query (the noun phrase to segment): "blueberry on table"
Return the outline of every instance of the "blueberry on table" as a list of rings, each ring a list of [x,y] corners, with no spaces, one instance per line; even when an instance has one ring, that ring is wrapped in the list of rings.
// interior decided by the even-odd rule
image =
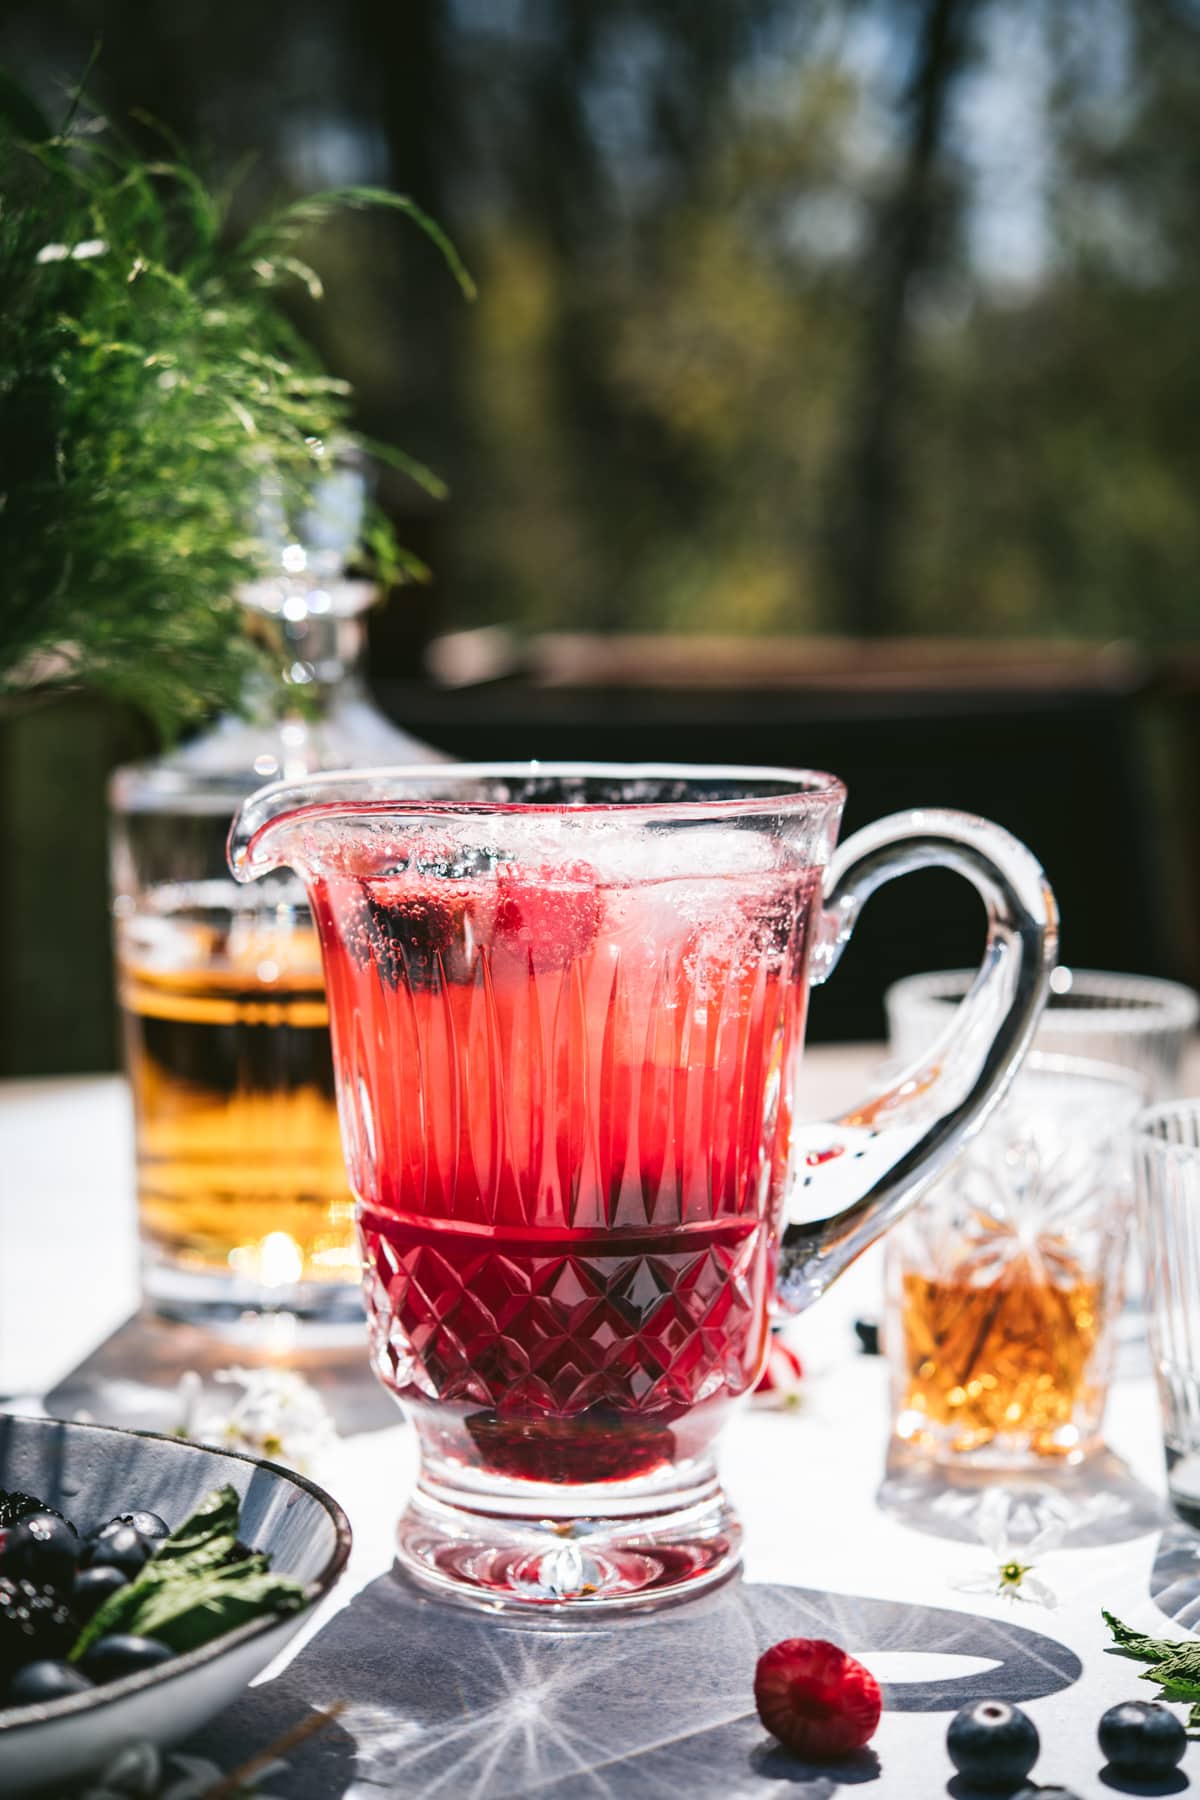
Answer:
[[[92,1543],[88,1553],[89,1568],[114,1567],[130,1578],[138,1574],[150,1555],[152,1546],[148,1540],[132,1526],[120,1524],[108,1526]]]
[[[116,1680],[127,1675],[156,1667],[174,1657],[174,1651],[155,1640],[130,1634],[110,1634],[97,1639],[82,1657],[79,1667],[96,1684]]]
[[[58,1514],[42,1511],[28,1516],[4,1532],[3,1550],[0,1554],[0,1571],[14,1579],[25,1579],[40,1585],[59,1587],[69,1591],[84,1547],[73,1527]]]
[[[1020,1709],[1000,1700],[983,1700],[962,1709],[951,1722],[947,1732],[947,1751],[958,1772],[977,1786],[1010,1789],[1025,1778],[1036,1761],[1040,1747],[1038,1733],[1032,1721]]]
[[[1119,1704],[1109,1709],[1100,1720],[1098,1735],[1101,1750],[1115,1770],[1134,1776],[1151,1776],[1168,1772],[1176,1767],[1183,1757],[1187,1744],[1187,1736],[1181,1721],[1161,1703],[1137,1700]]]
[[[65,1696],[90,1690],[95,1684],[77,1669],[62,1661],[43,1659],[25,1664],[11,1679],[4,1691],[2,1705],[14,1707],[45,1703]]]
[[[77,1571],[69,1599],[76,1619],[82,1622],[90,1618],[110,1596],[128,1583],[129,1577],[119,1568],[101,1565]]]

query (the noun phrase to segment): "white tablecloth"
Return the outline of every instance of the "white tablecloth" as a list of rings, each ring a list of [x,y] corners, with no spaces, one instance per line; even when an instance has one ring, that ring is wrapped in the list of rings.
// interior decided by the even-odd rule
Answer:
[[[206,1733],[205,1749],[231,1767],[313,1706],[345,1699],[348,1711],[268,1787],[295,1800],[338,1795],[477,1796],[479,1800],[692,1794],[732,1800],[779,1791],[822,1800],[864,1782],[883,1800],[924,1800],[945,1793],[954,1773],[944,1750],[945,1725],[958,1704],[994,1692],[1022,1702],[1043,1734],[1036,1780],[1063,1782],[1095,1800],[1114,1791],[1095,1743],[1095,1721],[1114,1700],[1149,1694],[1133,1663],[1105,1653],[1102,1604],[1154,1636],[1184,1635],[1159,1609],[1188,1618],[1200,1585],[1190,1534],[1163,1525],[1161,1448],[1155,1392],[1146,1374],[1120,1379],[1111,1398],[1107,1433],[1113,1457],[1057,1482],[1077,1527],[1039,1569],[1059,1597],[1055,1610],[962,1591],[993,1562],[972,1531],[980,1484],[895,1471],[888,1485],[886,1367],[858,1353],[851,1320],[878,1303],[878,1263],[870,1255],[794,1331],[809,1377],[797,1412],[743,1414],[724,1438],[723,1475],[745,1525],[746,1580],[709,1598],[641,1622],[568,1630],[529,1630],[417,1599],[389,1579],[392,1527],[415,1463],[412,1436],[402,1423],[343,1437],[318,1475],[348,1510],[356,1537],[349,1573],[288,1660]],[[42,1395],[125,1318],[136,1300],[128,1117],[122,1083],[106,1079],[0,1085],[0,1393]],[[887,1685],[887,1707],[870,1755],[846,1771],[804,1770],[772,1748],[753,1712],[751,1687],[756,1650],[787,1635],[829,1635],[860,1655]],[[814,1113],[854,1100],[878,1050],[811,1051],[808,1092]],[[1200,1779],[1200,1747],[1184,1764]],[[1018,1498],[1030,1483],[1005,1480]]]

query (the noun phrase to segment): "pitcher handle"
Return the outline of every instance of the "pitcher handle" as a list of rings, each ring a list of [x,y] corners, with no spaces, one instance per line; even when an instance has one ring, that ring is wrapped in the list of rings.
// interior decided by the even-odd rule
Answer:
[[[889,816],[852,835],[837,851],[826,874],[826,897],[810,960],[810,982],[819,984],[832,972],[871,893],[898,875],[937,865],[964,874],[984,899],[988,926],[985,953],[971,988],[936,1044],[871,1097],[833,1123],[798,1126],[793,1133],[787,1219],[781,1239],[777,1292],[782,1309],[796,1313],[809,1306],[842,1271],[908,1210],[982,1124],[1003,1095],[1033,1036],[1057,954],[1058,924],[1055,897],[1040,866],[1024,845],[998,826],[969,814],[930,809]],[[826,1216],[799,1219],[814,1209]]]

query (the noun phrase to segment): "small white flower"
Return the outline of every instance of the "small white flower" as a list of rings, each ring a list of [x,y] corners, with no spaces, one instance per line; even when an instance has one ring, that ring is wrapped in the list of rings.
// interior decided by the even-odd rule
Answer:
[[[995,1559],[987,1571],[976,1572],[953,1585],[960,1592],[1001,1595],[1014,1601],[1023,1601],[1055,1609],[1058,1601],[1053,1589],[1034,1572],[1038,1559],[1061,1545],[1070,1523],[1070,1512],[1050,1493],[1031,1504],[1001,1487],[988,1490],[979,1508],[975,1524],[980,1538]],[[1016,1536],[1021,1523],[1033,1524],[1032,1534]]]
[[[205,1408],[203,1387],[199,1375],[190,1370],[181,1379],[178,1392],[179,1415],[174,1434],[193,1441],[241,1451],[289,1466],[308,1474],[336,1441],[336,1433],[330,1416],[318,1392],[296,1372],[278,1368],[251,1369],[231,1368],[215,1372],[214,1381],[220,1385],[241,1387],[242,1392],[228,1409]]]

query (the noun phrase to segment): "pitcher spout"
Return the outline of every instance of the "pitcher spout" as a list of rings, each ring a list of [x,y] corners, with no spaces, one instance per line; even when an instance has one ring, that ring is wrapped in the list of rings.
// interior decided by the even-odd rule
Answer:
[[[232,821],[227,841],[227,860],[234,879],[247,884],[293,862],[294,824],[297,814],[312,804],[312,798],[293,782],[277,782],[258,790],[242,803]]]
[[[397,796],[403,792],[419,797],[430,785],[447,782],[447,764],[432,763],[392,769],[341,771],[314,774],[310,779],[279,781],[258,789],[241,804],[233,820],[226,845],[230,871],[239,882],[248,883],[285,866],[295,868],[302,876],[319,870],[323,843],[329,839],[328,832],[313,833],[308,827],[317,818],[333,823],[350,812],[361,822],[364,814],[389,806],[404,806]],[[411,803],[420,809],[420,797]]]

